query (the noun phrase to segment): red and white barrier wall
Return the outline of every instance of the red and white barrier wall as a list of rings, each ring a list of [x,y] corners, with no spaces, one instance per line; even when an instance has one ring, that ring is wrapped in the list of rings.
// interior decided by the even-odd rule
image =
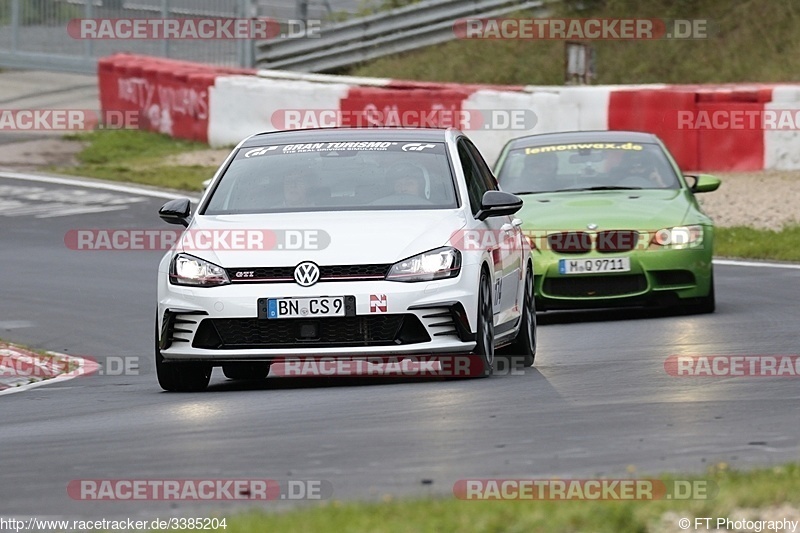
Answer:
[[[98,74],[101,112],[110,111],[134,112],[138,119],[138,128],[164,133],[179,138],[208,142],[209,116],[210,112],[209,91],[218,77],[242,74],[255,75],[255,70],[225,68],[175,60],[126,54],[118,54],[101,59],[98,64]]]
[[[339,117],[337,125],[351,125],[353,116],[403,116],[404,111],[418,117],[447,111],[473,117],[491,111],[526,110],[527,129],[498,128],[480,124],[465,130],[491,163],[509,138],[530,134],[574,130],[633,130],[655,133],[665,142],[682,168],[689,170],[756,170],[768,168],[800,169],[800,85],[764,84],[599,86],[498,86],[421,82],[262,70],[231,69],[144,56],[119,54],[101,60],[98,68],[102,111],[138,111],[141,117],[139,127],[217,146],[232,145],[253,133],[301,127],[330,126],[330,117]],[[783,114],[797,112],[797,126],[765,129],[759,126],[723,127],[737,116],[776,110]]]

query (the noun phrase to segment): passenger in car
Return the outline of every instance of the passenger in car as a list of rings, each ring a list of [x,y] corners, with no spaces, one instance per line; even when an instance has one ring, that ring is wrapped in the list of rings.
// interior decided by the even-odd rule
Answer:
[[[624,160],[620,166],[621,174],[629,178],[639,178],[641,185],[647,184],[655,188],[668,188],[674,185],[674,180],[666,177],[663,172],[659,170],[658,162],[649,154],[643,153],[632,153]]]

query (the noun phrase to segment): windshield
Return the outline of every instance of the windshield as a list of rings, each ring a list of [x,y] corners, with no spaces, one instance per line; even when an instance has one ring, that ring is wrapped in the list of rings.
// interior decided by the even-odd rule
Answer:
[[[454,182],[444,143],[407,143],[386,141],[368,142],[335,142],[277,145],[242,148],[238,151],[212,195],[203,214],[210,215],[306,211],[418,209],[440,209],[457,207]]]
[[[521,148],[510,151],[498,175],[498,180],[503,190],[518,194],[581,190],[679,189],[679,182],[672,167],[660,147],[655,144],[628,143],[590,143],[538,146]]]

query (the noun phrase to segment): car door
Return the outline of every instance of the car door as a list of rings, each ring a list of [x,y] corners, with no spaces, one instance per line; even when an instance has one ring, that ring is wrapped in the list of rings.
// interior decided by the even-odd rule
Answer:
[[[493,265],[493,282],[492,293],[495,325],[499,326],[516,320],[519,315],[519,307],[516,302],[520,284],[521,253],[518,246],[514,246],[520,228],[514,225],[510,216],[500,216],[490,217],[482,221],[475,220],[477,230],[487,232],[486,238],[482,242],[487,242]],[[470,206],[473,215],[477,214],[483,194],[488,190],[498,190],[497,183],[477,149],[467,139],[463,138],[458,141],[458,152],[464,172],[468,189]],[[496,333],[502,334],[504,332],[502,327],[498,327]]]

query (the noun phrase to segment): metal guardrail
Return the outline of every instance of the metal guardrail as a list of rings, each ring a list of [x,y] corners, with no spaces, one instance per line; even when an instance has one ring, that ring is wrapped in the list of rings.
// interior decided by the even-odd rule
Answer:
[[[216,39],[203,40],[147,39],[119,40],[112,39],[82,40],[72,38],[68,33],[68,25],[71,19],[90,18],[118,19],[125,18],[232,18],[253,16],[258,6],[256,0],[0,0],[0,68],[36,69],[91,74],[97,72],[97,59],[120,51],[228,66],[253,66],[253,41]]]
[[[261,41],[256,44],[256,68],[287,69],[306,72],[325,72],[383,56],[450,41],[457,38],[453,28],[455,20],[472,17],[493,17],[524,10],[546,11],[547,4],[558,0],[428,0],[423,2],[339,24],[325,26],[319,38],[305,38]]]

